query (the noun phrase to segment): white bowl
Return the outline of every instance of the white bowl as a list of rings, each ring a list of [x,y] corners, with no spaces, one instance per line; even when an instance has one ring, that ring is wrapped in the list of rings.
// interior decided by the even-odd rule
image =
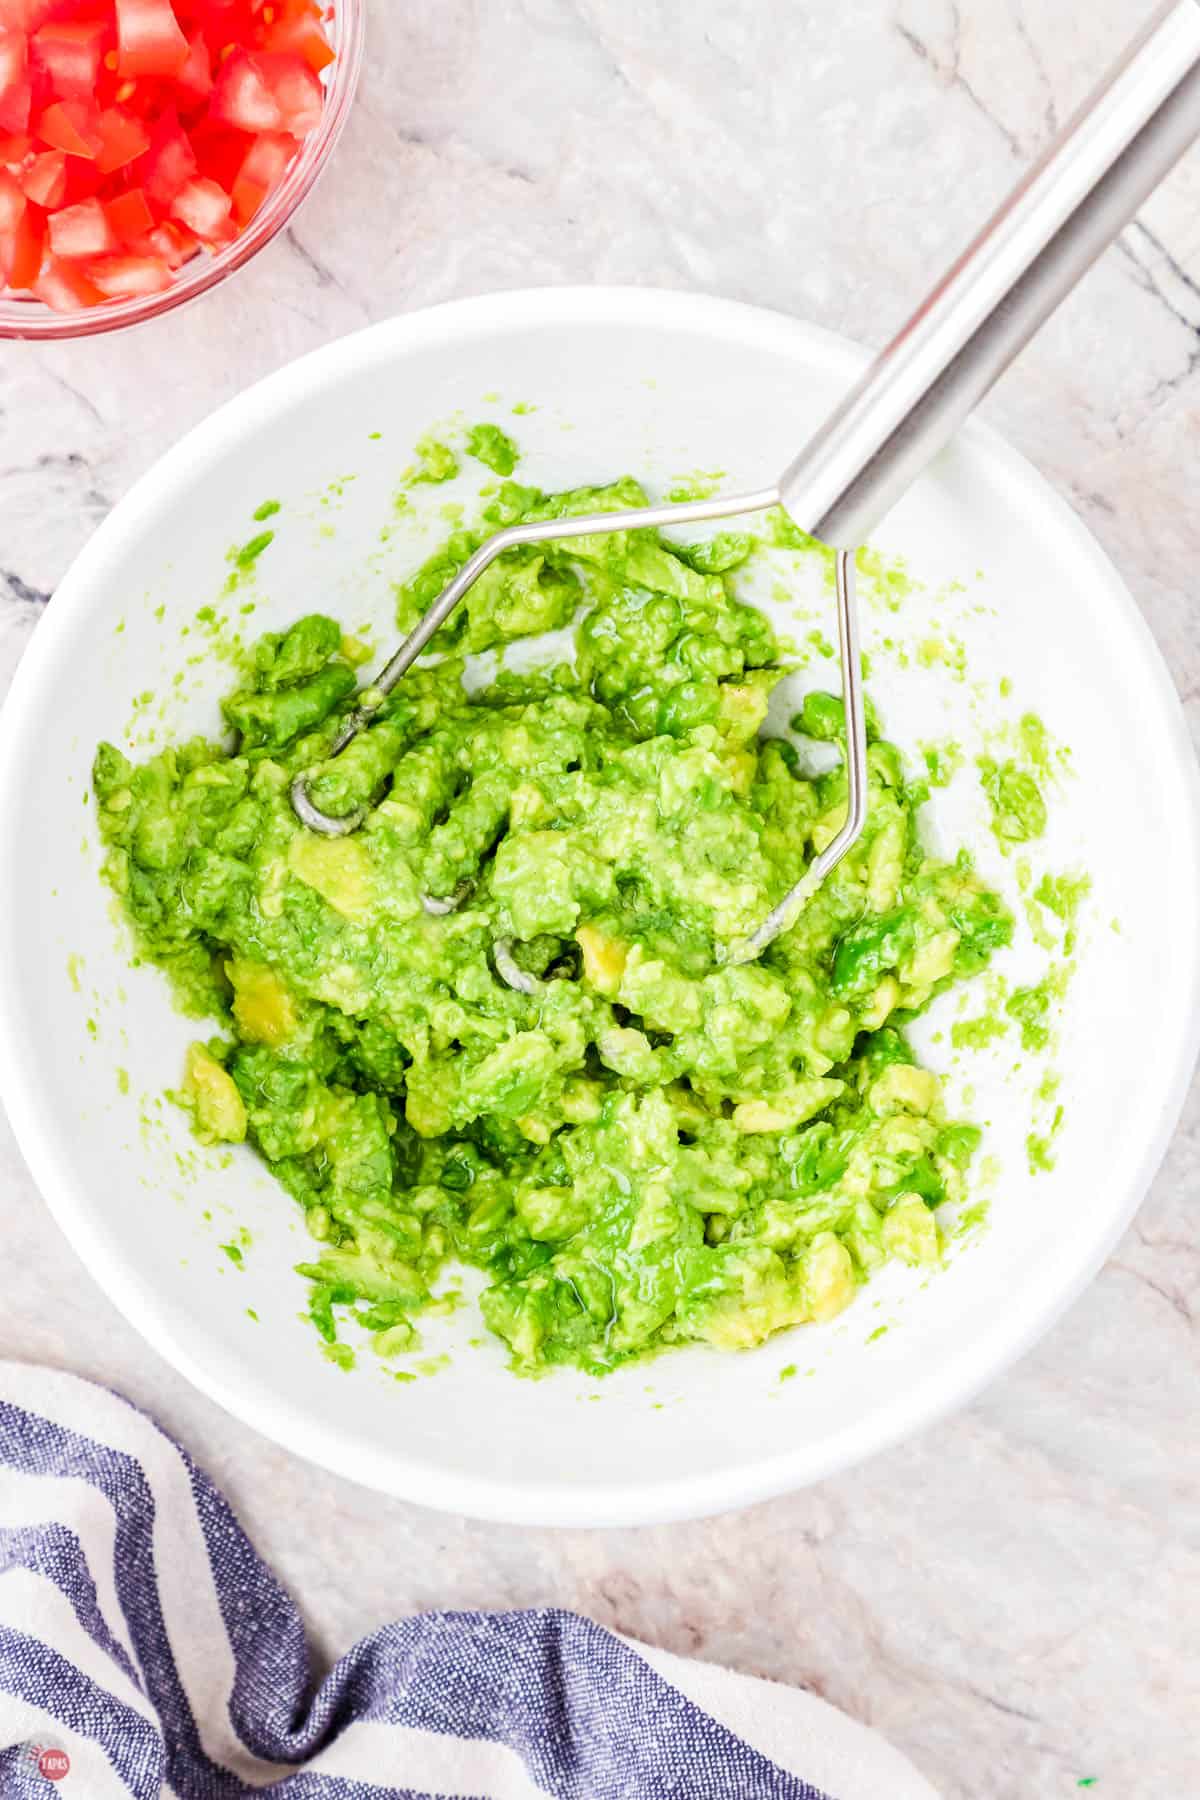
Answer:
[[[199,1150],[178,1110],[158,1101],[196,1028],[173,1011],[157,972],[133,968],[103,885],[87,779],[95,743],[214,728],[230,670],[210,654],[170,679],[208,641],[195,613],[221,594],[229,547],[252,536],[259,501],[283,503],[254,582],[225,602],[256,632],[319,606],[392,642],[390,584],[424,555],[451,490],[422,489],[423,516],[397,515],[391,501],[416,437],[449,414],[502,419],[528,449],[518,474],[547,488],[634,471],[659,492],[683,472],[720,470],[729,489],[770,482],[862,364],[860,352],[803,324],[717,300],[646,291],[562,290],[489,296],[394,320],[307,356],[224,407],[167,455],[112,512],[66,577],[17,675],[0,736],[0,1077],[21,1146],[57,1220],[104,1288],[156,1348],[211,1397],[288,1448],[361,1481],[435,1507],[530,1524],[632,1523],[717,1511],[816,1480],[912,1432],[965,1399],[1033,1342],[1096,1270],[1144,1194],[1176,1119],[1197,1048],[1200,863],[1196,769],[1176,697],[1149,634],[1116,573],[1066,507],[990,432],[972,426],[888,520],[878,542],[926,584],[894,613],[867,592],[873,690],[891,735],[907,748],[951,730],[969,750],[963,773],[927,807],[931,835],[945,847],[967,841],[1018,906],[1013,867],[990,835],[970,753],[995,722],[1034,708],[1071,751],[1034,869],[1085,866],[1094,881],[1053,1055],[1065,1112],[1052,1171],[1031,1176],[1023,1149],[1044,1068],[1006,1043],[955,1063],[946,1033],[958,999],[945,997],[917,1034],[964,1112],[989,1124],[985,1151],[1001,1159],[987,1227],[930,1280],[890,1269],[834,1324],[787,1333],[748,1355],[690,1349],[595,1380],[564,1371],[537,1382],[514,1379],[471,1305],[430,1329],[431,1372],[399,1385],[367,1349],[349,1374],[320,1357],[294,1265],[308,1248],[299,1212],[251,1155]],[[880,644],[946,642],[955,633],[967,647],[970,679],[920,657],[902,674]],[[1036,976],[1046,960],[1025,934],[1001,962],[1016,981]],[[828,598],[802,569],[799,589],[828,631]],[[242,1227],[251,1234],[241,1270],[219,1247]],[[819,656],[797,685],[830,680]]]

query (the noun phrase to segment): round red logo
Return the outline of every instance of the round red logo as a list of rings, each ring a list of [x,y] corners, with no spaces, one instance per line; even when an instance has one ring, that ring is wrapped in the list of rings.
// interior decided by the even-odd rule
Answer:
[[[48,1780],[55,1782],[62,1780],[69,1773],[70,1759],[66,1752],[55,1748],[45,1748],[40,1753],[38,1760],[38,1767],[41,1774]]]

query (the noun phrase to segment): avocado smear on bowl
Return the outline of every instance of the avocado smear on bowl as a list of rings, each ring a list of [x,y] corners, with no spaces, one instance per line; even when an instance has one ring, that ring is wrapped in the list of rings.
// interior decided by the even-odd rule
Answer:
[[[312,1319],[329,1343],[352,1317],[385,1355],[415,1345],[414,1321],[455,1263],[483,1269],[482,1315],[523,1373],[567,1363],[597,1372],[675,1344],[750,1347],[780,1328],[834,1317],[885,1259],[933,1265],[942,1251],[936,1208],[961,1199],[977,1129],[945,1118],[938,1075],[918,1065],[902,1026],[950,983],[976,973],[1011,934],[1012,918],[963,856],[934,861],[918,839],[921,789],[908,786],[894,746],[871,742],[869,823],[858,847],[759,961],[738,967],[727,956],[838,831],[846,806],[843,768],[806,775],[792,741],[762,734],[769,694],[787,667],[766,617],[736,597],[734,573],[754,541],[735,533],[685,547],[643,531],[520,549],[491,567],[435,642],[442,658],[408,674],[350,749],[321,768],[356,688],[355,650],[332,619],[314,614],[258,641],[223,708],[231,739],[181,743],[135,765],[109,743],[98,749],[93,780],[112,881],[141,955],[163,968],[187,1012],[220,1020],[220,1035],[190,1048],[181,1092],[202,1140],[250,1144],[308,1215]],[[549,495],[505,481],[483,526],[646,503],[629,478],[606,487]],[[464,686],[465,657],[575,622],[575,662],[498,672],[482,689]],[[288,786],[302,768],[326,811],[370,806],[363,828],[341,839],[311,835],[293,816]],[[462,530],[400,591],[400,624],[408,626],[480,539]],[[837,740],[841,702],[813,693],[793,723],[798,735]],[[527,996],[497,975],[496,941],[541,985]]]

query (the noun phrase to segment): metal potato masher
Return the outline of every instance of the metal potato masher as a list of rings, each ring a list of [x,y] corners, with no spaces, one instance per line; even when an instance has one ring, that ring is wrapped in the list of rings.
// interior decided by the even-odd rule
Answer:
[[[742,494],[516,525],[490,535],[452,579],[360,699],[330,747],[332,759],[361,731],[484,570],[507,550],[548,540],[647,527],[670,527],[753,513],[781,505],[799,527],[836,550],[836,598],[845,725],[847,816],[838,834],[748,938],[733,948],[731,961],[750,961],[795,920],[807,900],[858,840],[866,820],[866,732],[855,598],[855,551],[1200,133],[1200,0],[1168,0],[966,250],[774,485]],[[304,826],[327,835],[347,835],[363,821],[364,807],[341,817],[325,814],[310,799],[307,771],[292,784],[291,803]],[[541,984],[516,966],[507,944],[496,945],[497,970],[513,986],[531,993]],[[428,911],[445,912],[455,903],[429,900]]]

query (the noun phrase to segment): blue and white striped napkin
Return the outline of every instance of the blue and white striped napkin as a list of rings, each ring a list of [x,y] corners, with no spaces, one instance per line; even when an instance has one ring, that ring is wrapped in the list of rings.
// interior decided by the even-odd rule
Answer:
[[[565,1611],[429,1614],[388,1625],[356,1645],[313,1690],[301,1614],[248,1541],[221,1494],[173,1441],[127,1401],[69,1374],[0,1363],[0,1797],[17,1800],[240,1800],[251,1794],[289,1800],[547,1800],[937,1800],[930,1786],[883,1740],[810,1695],[651,1650]]]

